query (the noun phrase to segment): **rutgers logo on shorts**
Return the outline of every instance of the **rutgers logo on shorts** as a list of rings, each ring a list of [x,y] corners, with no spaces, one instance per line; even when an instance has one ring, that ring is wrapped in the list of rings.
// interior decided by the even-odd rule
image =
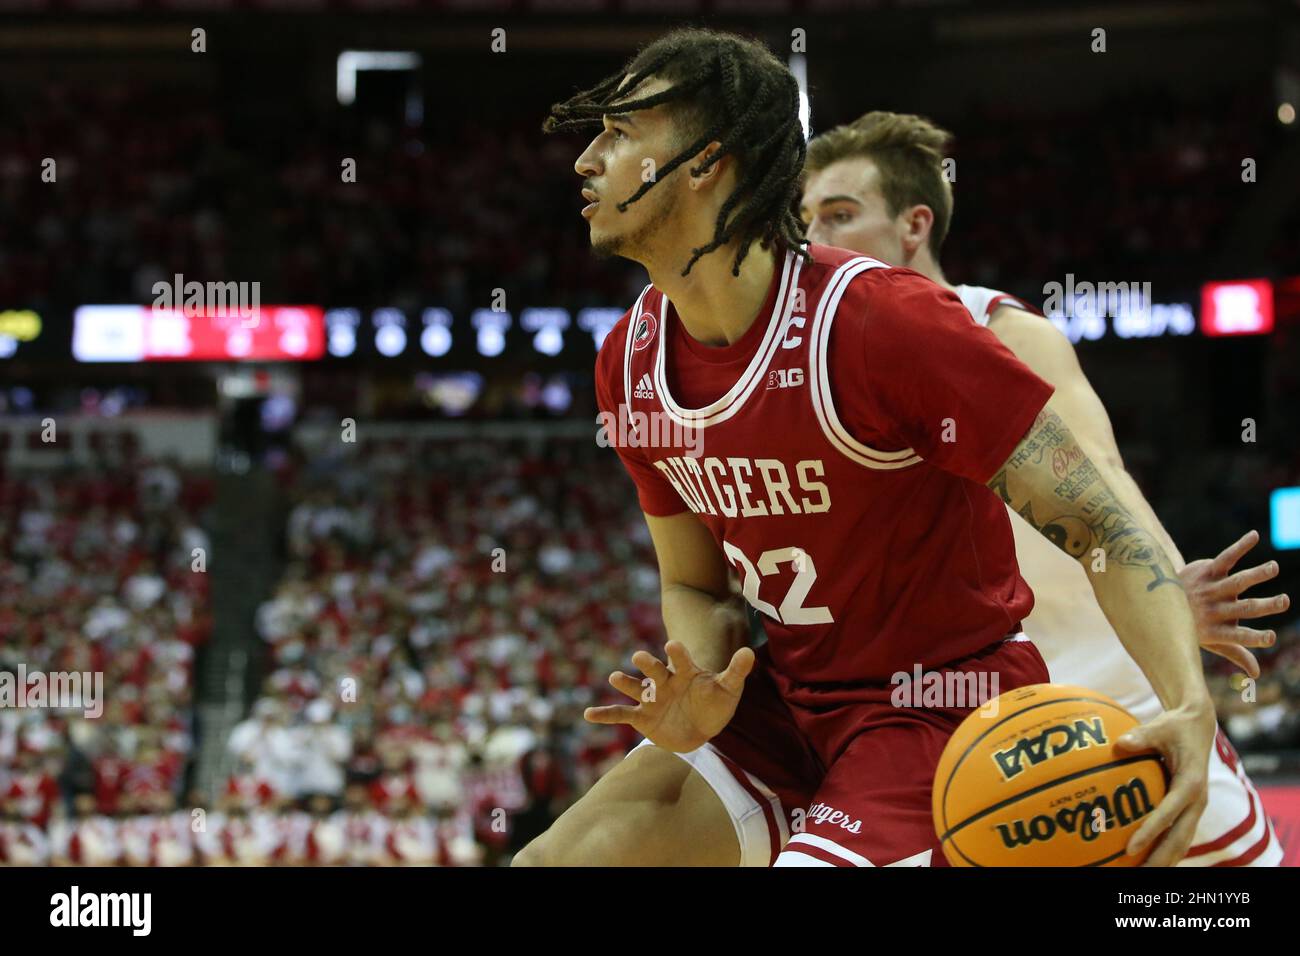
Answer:
[[[633,346],[633,351],[639,351],[645,348],[653,338],[656,330],[656,323],[652,313],[644,312],[637,321],[634,331]]]
[[[837,810],[819,801],[807,809],[807,817],[814,825],[825,823],[834,824],[851,833],[857,834],[861,832],[862,825],[860,819],[851,818],[847,813]]]

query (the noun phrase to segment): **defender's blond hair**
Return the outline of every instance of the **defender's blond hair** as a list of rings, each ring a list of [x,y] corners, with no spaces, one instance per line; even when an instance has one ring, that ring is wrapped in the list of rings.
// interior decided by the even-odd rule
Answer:
[[[950,133],[920,115],[873,111],[848,124],[837,126],[809,142],[803,177],[824,169],[838,161],[860,156],[872,159],[880,173],[880,186],[890,214],[895,216],[909,207],[923,203],[932,210],[934,218],[928,244],[932,254],[937,261],[951,221],[953,205],[952,188],[943,171],[944,152],[952,137]]]

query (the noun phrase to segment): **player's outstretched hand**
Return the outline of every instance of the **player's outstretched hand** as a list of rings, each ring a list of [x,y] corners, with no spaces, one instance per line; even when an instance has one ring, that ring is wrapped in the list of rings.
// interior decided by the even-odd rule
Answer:
[[[608,678],[611,685],[638,703],[634,705],[612,705],[587,708],[584,713],[585,720],[601,724],[628,724],[659,747],[679,753],[695,750],[721,731],[734,715],[746,678],[754,664],[754,652],[743,646],[733,655],[726,669],[720,673],[703,670],[695,664],[685,646],[676,640],[665,645],[667,664],[646,651],[637,651],[631,662],[646,676],[643,681],[617,670]]]
[[[1286,593],[1265,598],[1242,598],[1241,594],[1255,585],[1275,578],[1280,570],[1275,560],[1235,573],[1230,573],[1240,559],[1258,543],[1260,534],[1252,530],[1212,559],[1201,559],[1186,565],[1179,574],[1195,618],[1200,645],[1241,667],[1250,678],[1259,678],[1260,669],[1257,659],[1248,648],[1273,646],[1277,634],[1272,630],[1261,630],[1239,625],[1240,620],[1254,619],[1283,612],[1291,605]]]
[[[1134,856],[1159,839],[1143,866],[1173,866],[1186,855],[1208,798],[1208,764],[1217,726],[1213,708],[1208,706],[1200,709],[1175,708],[1123,735],[1116,741],[1116,750],[1129,753],[1154,749],[1161,754],[1172,776],[1167,794],[1128,841],[1127,852]]]

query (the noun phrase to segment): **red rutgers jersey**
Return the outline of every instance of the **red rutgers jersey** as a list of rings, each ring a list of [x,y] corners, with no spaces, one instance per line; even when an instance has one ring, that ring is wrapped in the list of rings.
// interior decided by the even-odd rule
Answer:
[[[1032,607],[1033,597],[1018,573],[1006,507],[985,485],[1018,444],[1053,391],[986,330],[974,323],[956,296],[921,275],[837,248],[813,244],[811,265],[790,251],[779,252],[772,287],[758,317],[740,340],[724,347],[705,346],[684,332],[671,302],[651,285],[608,335],[597,359],[596,386],[602,422],[638,487],[641,506],[649,515],[666,516],[690,509],[706,525],[741,579],[745,599],[764,615],[775,667],[788,678],[803,683],[886,681],[896,672],[939,665],[974,653],[1013,632]]]

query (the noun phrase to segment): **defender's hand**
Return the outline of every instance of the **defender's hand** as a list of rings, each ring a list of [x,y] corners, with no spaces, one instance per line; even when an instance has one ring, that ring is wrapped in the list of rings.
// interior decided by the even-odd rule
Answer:
[[[1240,559],[1259,542],[1259,534],[1253,529],[1213,559],[1202,559],[1186,565],[1178,574],[1195,618],[1200,646],[1238,665],[1252,678],[1259,678],[1259,662],[1248,648],[1272,646],[1276,641],[1276,632],[1241,626],[1238,622],[1284,612],[1291,604],[1286,593],[1266,598],[1241,598],[1241,594],[1257,584],[1273,579],[1280,571],[1275,560],[1230,575]]]
[[[1192,843],[1197,825],[1208,800],[1208,765],[1217,727],[1214,711],[1208,700],[1200,707],[1176,708],[1126,733],[1116,741],[1116,751],[1129,753],[1153,749],[1159,751],[1172,776],[1167,794],[1129,840],[1127,849],[1128,854],[1136,854],[1160,838],[1143,866],[1174,866],[1185,856]]]
[[[676,752],[688,752],[696,749],[720,732],[734,715],[746,678],[754,664],[754,652],[746,646],[736,650],[724,672],[712,673],[696,666],[685,646],[678,641],[669,641],[665,647],[668,665],[644,650],[633,655],[632,662],[647,678],[643,681],[616,670],[608,680],[613,687],[639,703],[635,705],[612,705],[586,708],[584,716],[589,722],[601,724],[628,724],[659,747]]]

